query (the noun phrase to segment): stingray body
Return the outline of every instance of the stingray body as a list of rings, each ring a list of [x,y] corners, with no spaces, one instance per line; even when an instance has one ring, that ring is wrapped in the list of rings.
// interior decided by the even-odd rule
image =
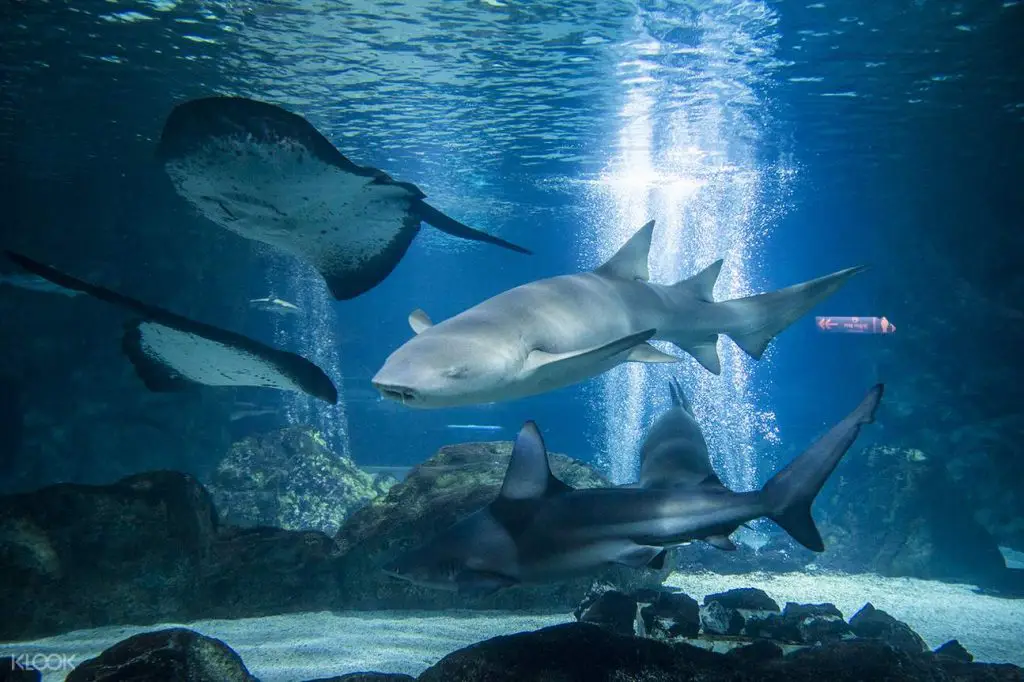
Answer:
[[[319,271],[336,299],[352,299],[377,285],[393,271],[424,222],[455,236],[490,243],[525,254],[528,250],[462,224],[424,202],[425,194],[413,184],[396,181],[379,169],[357,165],[345,157],[305,118],[268,103],[237,97],[212,97],[189,101],[175,107],[165,123],[157,153],[177,192],[210,221],[243,237],[263,242],[303,259]]]
[[[82,292],[130,311],[137,316],[127,324],[122,340],[122,348],[146,387],[155,392],[180,391],[198,385],[229,387],[251,386],[305,393],[333,404],[337,403],[337,390],[330,378],[315,364],[296,354],[274,348],[234,332],[196,321],[99,286],[85,282],[22,255],[7,251],[7,257],[29,271],[61,287]]]

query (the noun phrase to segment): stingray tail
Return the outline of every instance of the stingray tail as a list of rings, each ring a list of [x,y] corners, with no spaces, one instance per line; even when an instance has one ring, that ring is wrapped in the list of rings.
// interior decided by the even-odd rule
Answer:
[[[884,384],[876,384],[853,411],[766,483],[760,494],[766,509],[766,514],[802,545],[813,551],[820,552],[824,550],[824,543],[811,515],[811,504],[839,462],[857,438],[862,425],[873,423],[875,414],[883,394]]]
[[[457,221],[422,201],[418,201],[414,208],[418,216],[425,222],[442,231],[457,237],[491,244],[524,254],[532,255],[532,251],[487,233],[470,227]]]

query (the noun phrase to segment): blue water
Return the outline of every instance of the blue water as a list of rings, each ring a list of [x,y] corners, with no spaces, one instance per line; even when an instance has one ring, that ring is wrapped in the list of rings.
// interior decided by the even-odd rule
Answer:
[[[618,483],[633,476],[641,433],[667,398],[665,378],[682,376],[727,482],[749,488],[854,405],[870,385],[915,365],[911,349],[883,354],[892,338],[824,336],[814,328],[814,314],[887,315],[901,330],[934,327],[936,334],[965,333],[935,324],[927,313],[944,305],[923,262],[931,252],[970,243],[962,231],[986,204],[948,179],[1020,162],[990,139],[1020,140],[1024,111],[1013,36],[1023,23],[1017,2],[544,2],[184,2],[139,0],[113,3],[9,3],[4,7],[0,147],[4,167],[6,240],[139,297],[316,357],[340,386],[342,402],[329,409],[300,397],[261,394],[253,400],[280,410],[279,422],[313,423],[337,449],[368,465],[412,465],[454,440],[510,438],[527,418],[540,422],[551,449],[597,463]],[[727,262],[716,293],[720,299],[773,289],[864,262],[874,268],[781,335],[761,362],[752,362],[725,338],[719,342],[725,371],[715,378],[687,358],[677,366],[626,366],[578,386],[505,404],[420,412],[378,400],[368,381],[391,351],[411,335],[405,316],[420,307],[438,321],[519,283],[596,266],[644,221],[658,219],[651,273],[656,281],[675,282],[722,256]],[[164,118],[174,103],[214,93],[244,95],[280,104],[304,115],[349,157],[420,185],[434,204],[467,223],[534,249],[531,259],[463,242],[425,227],[394,274],[353,302],[329,302],[315,273],[290,258],[268,253],[206,224],[174,196],[151,155]],[[245,307],[244,301],[271,293],[301,305],[308,315],[281,319]],[[489,424],[503,431],[452,430],[451,424]]]

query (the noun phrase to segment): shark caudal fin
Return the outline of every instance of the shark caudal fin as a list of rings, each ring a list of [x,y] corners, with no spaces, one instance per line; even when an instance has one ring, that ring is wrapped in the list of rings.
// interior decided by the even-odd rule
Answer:
[[[755,359],[759,360],[772,339],[815,306],[836,292],[853,276],[867,269],[867,266],[855,266],[815,279],[775,291],[723,302],[719,304],[731,308],[736,315],[734,323],[726,333],[742,350]]]
[[[799,543],[811,550],[819,552],[824,551],[824,543],[811,515],[811,504],[834,469],[858,436],[861,426],[872,423],[884,389],[883,384],[877,384],[870,391],[857,408],[767,482],[761,493],[767,516],[779,525]]]

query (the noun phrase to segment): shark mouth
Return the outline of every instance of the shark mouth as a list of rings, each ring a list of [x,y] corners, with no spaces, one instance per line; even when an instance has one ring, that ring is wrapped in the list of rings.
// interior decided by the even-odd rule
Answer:
[[[404,386],[374,383],[374,387],[386,398],[405,404],[414,403],[418,400],[418,396],[417,392],[410,388]]]

